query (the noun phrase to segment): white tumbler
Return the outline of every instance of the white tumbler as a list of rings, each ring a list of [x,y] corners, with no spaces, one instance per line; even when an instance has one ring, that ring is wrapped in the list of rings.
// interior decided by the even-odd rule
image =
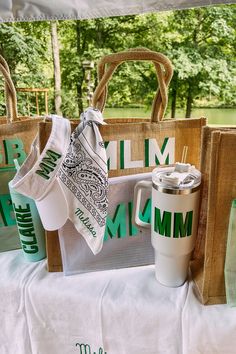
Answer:
[[[189,164],[177,163],[173,166],[158,168],[154,169],[152,175],[152,181],[140,181],[135,185],[134,196],[133,220],[135,224],[145,227],[151,227],[151,238],[155,253],[155,270],[156,278],[161,284],[171,287],[177,287],[183,285],[187,278],[191,254],[194,248],[198,224],[199,204],[201,173]],[[139,215],[141,196],[143,189],[150,189],[152,197],[152,203],[151,224],[141,221]]]

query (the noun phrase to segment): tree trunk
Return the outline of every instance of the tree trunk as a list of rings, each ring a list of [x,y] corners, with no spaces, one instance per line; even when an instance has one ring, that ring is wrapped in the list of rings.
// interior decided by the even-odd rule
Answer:
[[[79,71],[80,73],[77,78],[76,88],[77,90],[77,101],[79,113],[80,115],[83,111],[83,92],[82,88],[85,74],[85,71],[81,62],[81,66]],[[83,42],[81,36],[81,25],[80,21],[76,21],[76,25],[77,45],[77,54],[80,59],[83,53]]]
[[[177,76],[174,75],[172,82],[173,83],[171,94],[172,99],[171,102],[171,118],[175,118],[176,112],[177,93],[177,83],[178,79]]]
[[[61,96],[61,77],[60,66],[59,47],[57,29],[57,22],[52,21],[54,22],[51,22],[51,35],[52,53],[53,57],[54,73],[54,100],[55,110],[56,114],[61,115],[61,105],[62,101]]]
[[[79,113],[80,115],[83,111],[84,110],[83,105],[83,100],[82,98],[83,94],[82,89],[82,85],[80,81],[78,81],[76,86],[77,88],[77,97],[78,107]]]
[[[189,118],[191,117],[192,105],[193,101],[192,90],[192,84],[190,80],[188,83],[188,86],[187,98],[186,105],[186,111],[185,118]]]

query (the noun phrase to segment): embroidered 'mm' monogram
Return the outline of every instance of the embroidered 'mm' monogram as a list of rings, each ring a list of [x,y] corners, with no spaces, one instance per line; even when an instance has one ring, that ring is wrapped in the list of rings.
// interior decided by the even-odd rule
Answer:
[[[45,179],[49,179],[50,177],[50,173],[54,171],[57,164],[57,160],[61,157],[61,154],[54,152],[56,151],[51,150],[47,150],[46,153],[47,157],[44,157],[39,165],[39,166],[41,169],[36,171],[36,175],[37,174],[43,178]]]

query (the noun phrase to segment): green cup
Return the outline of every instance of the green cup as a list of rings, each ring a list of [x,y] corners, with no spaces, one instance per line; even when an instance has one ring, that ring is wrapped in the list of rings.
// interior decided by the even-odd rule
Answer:
[[[15,214],[18,231],[23,252],[24,256],[27,261],[33,262],[41,260],[46,257],[45,232],[40,219],[35,202],[30,198],[26,197],[14,190],[11,186],[11,180],[9,183],[9,188],[14,210]]]

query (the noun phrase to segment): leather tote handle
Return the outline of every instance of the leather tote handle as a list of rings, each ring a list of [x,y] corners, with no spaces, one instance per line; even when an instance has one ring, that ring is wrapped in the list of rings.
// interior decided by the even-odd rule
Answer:
[[[158,81],[159,85],[157,92],[153,101],[151,119],[152,122],[157,122],[162,120],[167,106],[168,100],[168,94],[167,90],[168,86],[173,74],[173,70],[172,65],[169,59],[164,55],[160,53],[149,50],[145,48],[135,48],[128,51],[120,52],[105,56],[99,61],[98,66],[98,76],[99,82],[94,93],[93,98],[93,106],[99,110],[103,111],[106,101],[107,96],[108,84],[113,74],[119,65],[124,62],[129,61],[152,61],[155,67]]]
[[[4,80],[4,85],[6,108],[7,122],[10,123],[17,120],[18,116],[17,107],[17,99],[15,87],[12,80],[10,73],[9,67],[5,59],[0,55],[0,71],[3,76]]]

